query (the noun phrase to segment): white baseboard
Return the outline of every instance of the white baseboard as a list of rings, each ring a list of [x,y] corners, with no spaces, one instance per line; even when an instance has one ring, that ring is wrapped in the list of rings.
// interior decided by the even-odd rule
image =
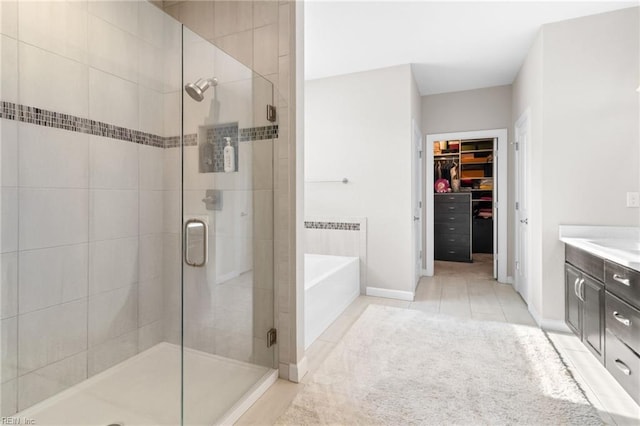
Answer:
[[[550,331],[554,331],[566,333],[571,331],[564,321],[560,320],[555,320],[543,318],[540,315],[531,304],[528,305],[528,309],[538,326],[544,330]]]
[[[429,276],[427,269],[422,269],[421,272],[421,277],[422,275],[424,277]]]
[[[571,331],[564,321],[558,320],[542,319],[540,326],[543,329],[547,331],[553,331],[567,333],[571,333]]]
[[[409,301],[413,301],[415,296],[414,292],[403,291],[372,287],[366,287],[366,295],[368,296],[381,297],[402,300]]]
[[[534,309],[533,304],[529,303],[527,306],[529,312],[532,316],[535,322],[541,327],[541,319],[539,314],[535,308]]]
[[[306,355],[296,364],[289,364],[289,376],[288,380],[297,383],[299,383],[308,371],[308,365]]]

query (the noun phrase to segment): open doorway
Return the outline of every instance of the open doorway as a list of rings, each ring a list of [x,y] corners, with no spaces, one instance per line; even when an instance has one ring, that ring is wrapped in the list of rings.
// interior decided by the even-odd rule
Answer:
[[[437,259],[439,267],[459,269],[466,264],[473,264],[473,270],[485,270],[487,276],[506,283],[507,216],[506,201],[507,184],[506,177],[507,129],[490,130],[427,135],[426,142],[426,198],[425,232],[426,246],[426,275],[433,276]]]

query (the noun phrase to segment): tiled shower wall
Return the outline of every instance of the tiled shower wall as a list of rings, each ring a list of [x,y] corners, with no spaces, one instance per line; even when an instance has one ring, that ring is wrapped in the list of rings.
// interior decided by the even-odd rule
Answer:
[[[264,256],[274,261],[265,263],[264,275],[275,274],[275,297],[276,326],[278,330],[278,359],[281,377],[289,378],[289,363],[297,363],[293,338],[295,319],[294,296],[295,274],[295,244],[294,206],[295,146],[291,132],[295,109],[294,101],[294,35],[293,28],[296,4],[292,1],[251,1],[238,0],[234,1],[163,1],[164,10],[206,39],[212,42],[246,65],[265,77],[274,84],[274,98],[278,112],[279,134],[273,145],[274,224],[273,249],[265,248]]]
[[[162,277],[163,251],[164,149],[121,140],[115,133],[102,136],[3,118],[1,122],[2,189],[1,245],[2,277],[2,416],[27,407],[81,381],[163,340],[163,297]],[[146,2],[13,2],[0,2],[1,16],[2,101],[35,107],[151,134],[157,139],[166,136],[163,121],[163,51],[167,30],[162,13]]]

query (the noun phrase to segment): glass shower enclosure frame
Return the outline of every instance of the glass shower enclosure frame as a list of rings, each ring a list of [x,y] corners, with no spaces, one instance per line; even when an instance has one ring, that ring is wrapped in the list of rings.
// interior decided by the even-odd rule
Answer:
[[[223,392],[216,399],[229,410],[259,382],[275,378],[274,322],[273,232],[273,140],[277,134],[277,126],[269,120],[268,112],[273,104],[273,84],[187,28],[183,26],[183,34],[182,151],[182,205],[183,237],[182,288],[183,306],[182,322],[183,366],[183,424],[200,424],[203,412],[198,403],[202,382],[201,362],[190,357],[204,353],[224,358],[224,374],[216,373],[223,385],[217,386],[208,393]]]

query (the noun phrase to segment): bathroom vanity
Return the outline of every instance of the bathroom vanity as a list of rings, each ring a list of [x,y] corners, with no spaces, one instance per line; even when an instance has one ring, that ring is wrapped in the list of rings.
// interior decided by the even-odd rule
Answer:
[[[583,343],[638,404],[640,404],[640,230],[633,228],[580,227],[561,226],[560,238],[565,244],[565,320],[570,329],[580,338]]]

